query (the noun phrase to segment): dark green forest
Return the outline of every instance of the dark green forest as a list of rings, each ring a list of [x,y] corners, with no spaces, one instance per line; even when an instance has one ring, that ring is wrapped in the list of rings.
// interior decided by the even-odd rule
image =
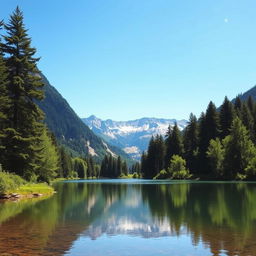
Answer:
[[[143,175],[148,178],[171,178],[175,179],[194,178],[231,180],[256,179],[256,173],[256,104],[252,97],[250,96],[242,102],[239,96],[232,103],[226,96],[222,105],[217,109],[213,102],[210,102],[205,112],[204,111],[198,119],[191,113],[187,127],[181,132],[176,123],[173,128],[169,127],[165,137],[157,136],[151,138],[147,152],[143,153],[141,162]]]

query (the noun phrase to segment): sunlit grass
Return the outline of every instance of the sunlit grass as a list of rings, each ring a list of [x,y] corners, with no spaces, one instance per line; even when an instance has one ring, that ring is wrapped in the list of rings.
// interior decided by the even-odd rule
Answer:
[[[40,194],[47,195],[54,193],[54,189],[50,186],[45,183],[39,183],[37,184],[29,184],[23,185],[16,189],[12,191],[8,191],[8,193],[15,193],[23,195],[27,195],[36,193]]]

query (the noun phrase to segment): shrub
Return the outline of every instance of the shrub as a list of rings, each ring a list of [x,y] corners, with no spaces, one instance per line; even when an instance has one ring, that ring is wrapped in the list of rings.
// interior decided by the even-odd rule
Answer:
[[[170,166],[167,171],[171,176],[172,179],[188,179],[192,177],[192,176],[187,168],[186,170],[186,162],[183,158],[178,155],[173,155],[170,161]]]
[[[140,175],[136,172],[134,172],[132,176],[132,178],[136,178],[134,179],[140,178]]]
[[[16,175],[6,172],[0,172],[0,194],[6,193],[6,192],[17,189],[18,188],[26,183],[26,181],[20,177],[21,176]]]

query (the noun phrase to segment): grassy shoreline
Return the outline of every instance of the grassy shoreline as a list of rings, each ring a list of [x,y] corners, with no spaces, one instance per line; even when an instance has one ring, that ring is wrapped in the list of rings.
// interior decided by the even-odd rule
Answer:
[[[0,199],[13,199],[26,198],[30,198],[42,196],[51,195],[55,193],[54,188],[46,183],[30,183],[26,181],[19,176],[11,173],[5,172],[0,172]]]

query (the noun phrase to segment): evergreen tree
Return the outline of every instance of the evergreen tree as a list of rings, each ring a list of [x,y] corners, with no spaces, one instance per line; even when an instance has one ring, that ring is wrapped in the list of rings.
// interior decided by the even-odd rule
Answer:
[[[124,175],[128,175],[129,171],[128,170],[127,162],[125,161],[123,161],[122,166],[122,172]]]
[[[211,100],[207,108],[205,116],[205,126],[206,126],[208,145],[211,139],[215,139],[219,134],[220,133],[219,120],[218,111],[217,113],[216,107],[212,101]]]
[[[117,177],[121,175],[122,171],[122,161],[120,156],[118,156],[117,163]]]
[[[95,168],[94,170],[95,164],[92,157],[90,156],[88,157],[86,163],[87,161],[87,174],[89,178],[90,176],[90,178],[95,176]]]
[[[41,136],[41,140],[43,145],[42,154],[40,154],[44,157],[40,160],[40,167],[36,173],[34,174],[38,176],[38,180],[40,181],[44,181],[48,183],[52,180],[57,176],[57,172],[59,169],[59,164],[58,166],[59,161],[59,157],[58,150],[52,139],[50,135],[47,131],[45,128]],[[33,173],[30,175],[33,176]]]
[[[210,142],[207,153],[207,156],[210,162],[211,171],[214,176],[217,177],[222,177],[224,173],[223,174],[224,154],[224,149],[221,142],[219,138],[216,138],[214,141],[213,138]]]
[[[165,164],[165,168],[166,170],[170,162],[171,157],[174,155],[178,155],[183,156],[184,150],[184,149],[181,132],[180,131],[178,127],[176,121],[173,129],[166,139],[165,143],[166,145]]]
[[[231,178],[235,178],[239,174],[246,174],[246,169],[250,166],[251,162],[256,156],[256,150],[254,145],[250,138],[249,133],[245,126],[244,126],[239,118],[235,118],[232,124],[230,134],[223,140],[224,150],[225,148],[224,168],[226,177]]]
[[[65,178],[70,177],[72,176],[73,166],[71,157],[66,151],[64,147],[61,147],[60,150],[60,177],[64,177]]]
[[[146,176],[147,170],[147,155],[143,150],[141,158],[141,168],[142,176],[143,174],[146,178],[147,174]]]
[[[82,179],[83,179],[87,177],[87,165],[86,161],[85,161],[81,158],[80,158],[77,157],[73,159],[73,161],[74,171],[77,172],[78,177]]]
[[[225,97],[224,101],[220,108],[220,124],[221,132],[220,136],[222,139],[226,137],[229,134],[232,122],[234,118],[235,114],[233,104],[229,101],[227,97]]]
[[[254,126],[254,122],[253,117],[249,108],[247,104],[246,103],[242,103],[241,114],[241,119],[244,126],[245,126],[248,131],[251,138],[252,139],[256,138],[255,137],[255,133],[253,128]]]
[[[7,34],[3,36],[5,42],[0,46],[4,54],[8,71],[8,77],[9,83],[7,88],[10,102],[10,106],[8,110],[9,123],[7,128],[5,128],[6,138],[3,142],[5,147],[4,162],[3,162],[5,169],[12,171],[29,179],[33,173],[37,173],[43,163],[39,160],[44,158],[43,141],[41,136],[45,131],[46,128],[42,122],[44,115],[35,102],[37,100],[42,100],[44,96],[42,89],[43,84],[36,65],[39,59],[34,57],[37,49],[30,47],[31,40],[28,36],[23,21],[23,15],[17,6],[15,12],[11,15],[9,23],[5,27]]]
[[[236,114],[239,118],[241,118],[241,114],[242,104],[242,100],[241,102],[240,96],[237,96],[235,99],[234,106]]]
[[[254,105],[255,105],[254,101],[251,95],[250,95],[247,100],[247,102],[246,102],[249,109],[252,114],[254,110]]]
[[[0,163],[4,162],[3,161],[4,153],[5,148],[3,144],[3,139],[5,136],[4,128],[6,128],[7,127],[8,115],[9,99],[7,89],[8,82],[7,77],[7,69],[4,60],[3,55],[1,50],[0,53]],[[0,22],[0,31],[3,24],[3,22]]]
[[[162,136],[157,135],[154,139],[154,137],[151,138],[148,149],[147,157],[145,159],[145,154],[143,157],[142,161],[147,161],[142,163],[143,173],[144,171],[144,176],[147,178],[152,178],[157,175],[157,173],[161,171],[164,167],[165,147],[165,143]]]
[[[108,158],[109,157],[105,156],[101,163],[100,172],[101,177],[107,177],[107,170]]]
[[[200,118],[199,133],[199,159],[198,166],[199,170],[203,173],[208,174],[210,170],[210,167],[208,162],[206,153],[211,139],[215,139],[220,133],[219,124],[219,118],[218,113],[215,106],[211,101],[207,107],[206,114],[202,114]]]
[[[189,122],[184,132],[184,149],[185,153],[184,154],[187,164],[188,168],[193,172],[197,171],[198,151],[199,140],[198,135],[199,131],[198,130],[198,124],[196,116],[191,113],[190,115]]]

